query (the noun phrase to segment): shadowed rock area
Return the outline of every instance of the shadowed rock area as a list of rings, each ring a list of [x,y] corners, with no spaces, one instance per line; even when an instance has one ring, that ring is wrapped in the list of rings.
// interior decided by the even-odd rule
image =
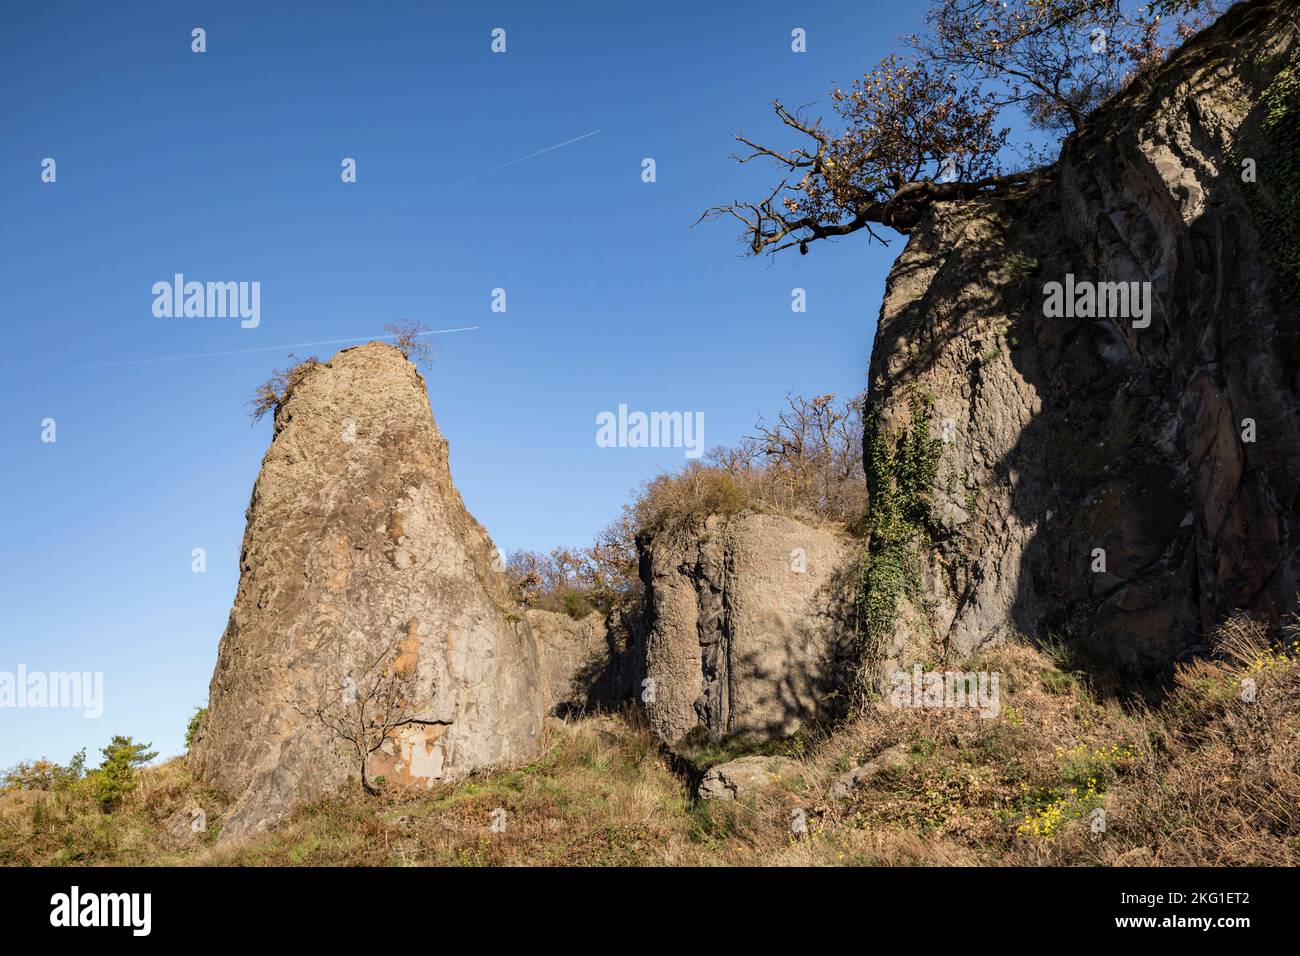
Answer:
[[[1096,668],[1124,676],[1150,675],[1201,649],[1203,635],[1230,614],[1244,611],[1274,623],[1295,605],[1300,576],[1300,340],[1294,276],[1278,263],[1295,262],[1296,224],[1278,229],[1263,216],[1295,182],[1294,130],[1300,121],[1294,74],[1299,31],[1293,2],[1242,4],[1088,119],[1087,128],[1068,139],[1057,163],[1016,194],[933,206],[916,227],[889,278],[871,361],[868,441],[886,441],[906,429],[917,393],[934,400],[926,425],[939,447],[931,524],[913,529],[922,567],[915,594],[900,593],[893,629],[883,637],[882,659],[902,662],[963,657],[1014,628],[1035,636],[1066,637]],[[1068,276],[1093,282],[1150,283],[1150,325],[1130,316],[1048,317],[1044,312],[1045,285]],[[1247,157],[1258,163],[1254,182],[1242,176]]]
[[[543,713],[539,657],[528,623],[512,604],[488,534],[468,513],[450,478],[447,443],[433,421],[423,378],[396,347],[374,343],[341,351],[328,363],[302,366],[292,377],[248,509],[238,590],[211,683],[209,705],[191,754],[198,777],[235,798],[222,830],[222,839],[261,830],[302,801],[317,799],[359,773],[354,750],[336,728],[348,731],[359,700],[369,702],[372,715],[386,708],[396,726],[366,760],[369,777],[418,786],[528,759],[537,749]]]

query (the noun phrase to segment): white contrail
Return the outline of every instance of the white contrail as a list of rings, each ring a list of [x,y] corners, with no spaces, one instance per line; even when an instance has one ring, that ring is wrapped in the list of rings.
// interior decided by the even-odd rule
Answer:
[[[509,167],[519,163],[546,153],[583,140],[599,133],[599,129],[542,149],[475,174],[441,187],[445,189],[460,185],[489,174]]]
[[[53,369],[35,370],[13,373],[19,375],[77,371],[225,356],[357,342],[397,338],[393,335],[332,340],[218,352],[198,353],[186,355],[97,363]],[[446,190],[469,182],[544,154],[587,139],[602,132],[598,129],[538,150],[442,186],[438,189],[405,201],[401,205],[419,201]],[[446,334],[476,330],[478,326],[430,331],[419,335]]]
[[[598,134],[602,131],[598,129],[565,141],[544,148],[471,175],[462,179],[444,185],[435,190],[417,196],[388,208],[392,209],[425,199],[451,188],[465,184],[482,177],[547,153],[586,139]]]
[[[203,358],[218,357],[321,346],[394,339],[398,336],[390,334],[386,335],[330,340],[215,352],[194,353],[185,355],[149,358],[90,364],[60,368],[19,372],[14,374],[39,374],[108,368]],[[417,337],[477,330],[478,326],[436,330],[418,333]]]

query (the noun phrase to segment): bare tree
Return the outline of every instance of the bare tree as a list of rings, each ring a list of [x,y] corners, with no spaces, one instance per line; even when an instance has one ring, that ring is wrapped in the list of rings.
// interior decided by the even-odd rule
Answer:
[[[396,323],[385,324],[384,328],[394,339],[394,344],[412,364],[423,367],[427,366],[437,355],[436,343],[422,339],[431,332],[428,327],[422,323],[406,320],[402,320]]]
[[[1032,124],[1059,136],[1079,127],[1087,114],[1134,76],[1165,57],[1166,39],[1191,27],[1177,16],[1212,7],[1213,0],[935,0],[926,18],[927,31],[907,39],[914,55],[908,60],[891,54],[848,90],[832,89],[831,104],[840,121],[841,131],[828,130],[822,120],[774,102],[777,119],[806,139],[790,149],[773,148],[736,134],[748,152],[732,157],[743,164],[760,158],[774,163],[781,178],[764,198],[711,207],[699,221],[731,216],[743,225],[742,238],[752,256],[797,247],[806,254],[810,242],[866,231],[869,241],[889,242],[875,227],[909,233],[931,202],[963,199],[1025,183],[1030,173],[1003,171],[1009,129],[1000,125],[1008,107],[1023,110]]]
[[[623,515],[599,533],[592,545],[584,548],[556,547],[546,554],[524,550],[512,552],[507,559],[505,571],[517,600],[527,606],[545,610],[564,611],[578,617],[585,616],[593,607],[607,611],[636,597],[640,586],[637,571],[638,558],[635,543],[636,526],[629,508],[625,507]]]
[[[777,101],[772,106],[781,123],[808,138],[806,143],[783,151],[764,146],[738,133],[735,138],[751,151],[733,158],[742,164],[761,158],[773,161],[783,176],[767,196],[756,203],[738,202],[707,209],[699,221],[730,215],[741,222],[750,254],[780,251],[796,245],[805,253],[809,242],[865,230],[871,240],[888,243],[873,227],[883,225],[904,233],[914,225],[924,207],[935,200],[967,198],[987,189],[1023,180],[1023,176],[997,175],[995,160],[1009,132],[995,128],[997,109],[985,96],[962,91],[953,76],[889,56],[849,90],[832,90],[832,104],[847,128],[840,134],[829,133],[820,119],[809,118]]]
[[[734,446],[714,446],[703,456],[709,464],[722,470],[733,478],[737,478],[760,464],[762,457],[762,451],[757,440],[750,436],[745,436]]]
[[[363,787],[368,794],[377,793],[367,776],[367,765],[370,755],[376,752],[402,727],[419,722],[412,701],[415,673],[414,662],[403,658],[400,639],[385,646],[358,674],[343,667],[331,668],[327,672],[340,681],[337,687],[320,689],[313,703],[293,702],[295,711],[320,723],[342,747],[350,752]]]
[[[834,514],[847,521],[862,503],[865,481],[861,468],[863,427],[861,411],[863,395],[837,403],[834,393],[809,398],[789,392],[786,397],[787,406],[772,423],[760,418],[756,426],[757,435],[749,437],[764,458],[768,468],[788,485],[791,499],[821,513]]]
[[[255,424],[268,413],[275,414],[286,399],[290,387],[303,372],[321,363],[314,356],[300,360],[291,352],[287,357],[290,364],[283,368],[273,370],[269,378],[257,387],[248,402],[250,421]]]
[[[907,42],[929,62],[959,74],[986,89],[998,107],[1020,106],[1034,126],[1060,134],[1080,128],[1086,116],[1140,71],[1161,62],[1173,45],[1164,41],[1179,38],[1201,22],[1196,11],[1214,12],[1214,0],[1165,0],[1154,4],[1141,0],[936,0],[926,17],[928,33],[910,36]]]
[[[977,83],[988,84],[992,100],[1000,107],[1014,105],[1022,107],[1034,126],[1059,133],[1079,128],[1085,116],[1117,88],[1124,66],[1124,53],[1118,39],[1127,22],[1119,0],[939,0],[927,14],[928,33],[908,37],[908,43],[937,67],[952,70]]]
[[[303,372],[321,363],[313,356],[302,359],[291,353],[287,357],[290,364],[282,368],[274,369],[266,381],[257,386],[248,402],[250,419],[254,424],[270,413],[274,414],[285,401],[291,386]],[[423,339],[431,331],[422,323],[404,320],[383,326],[394,344],[410,362],[424,369],[437,357],[437,347],[433,341]]]

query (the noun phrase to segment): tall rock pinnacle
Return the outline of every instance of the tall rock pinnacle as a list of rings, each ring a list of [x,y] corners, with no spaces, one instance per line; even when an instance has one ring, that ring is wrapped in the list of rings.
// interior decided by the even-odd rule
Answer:
[[[253,491],[242,549],[239,587],[211,682],[210,703],[191,753],[197,776],[235,798],[223,825],[223,838],[260,831],[300,803],[331,792],[364,769],[370,781],[382,775],[389,784],[425,786],[484,767],[505,765],[528,758],[539,744],[542,715],[538,654],[528,623],[514,609],[487,533],[468,513],[450,478],[447,442],[435,426],[422,377],[396,347],[375,343],[341,351],[327,363],[305,366],[295,376],[277,413],[274,438]]]

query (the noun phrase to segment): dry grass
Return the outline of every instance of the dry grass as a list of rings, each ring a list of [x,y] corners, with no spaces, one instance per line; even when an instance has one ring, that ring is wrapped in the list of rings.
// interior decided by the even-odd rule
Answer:
[[[710,516],[729,517],[746,510],[786,516],[820,528],[841,529],[854,523],[854,517],[865,511],[865,485],[858,479],[838,479],[821,474],[799,475],[788,468],[761,464],[732,468],[692,461],[677,472],[661,475],[645,484],[632,507],[636,528],[651,534],[673,529],[689,521],[698,521]]]
[[[150,770],[123,810],[104,816],[84,794],[11,793],[0,797],[0,862],[15,864],[398,865],[1184,865],[1295,865],[1300,862],[1300,662],[1293,647],[1270,646],[1261,627],[1239,619],[1219,630],[1216,658],[1183,666],[1159,708],[1099,701],[1065,659],[1021,644],[1003,645],[966,668],[1000,673],[1002,710],[995,719],[972,712],[898,709],[884,705],[822,737],[810,733],[766,750],[799,760],[803,772],[744,802],[693,802],[635,710],[548,723],[543,754],[527,766],[414,793],[388,789],[373,797],[354,791],[304,808],[274,831],[240,845],[218,844],[216,829],[182,850],[175,847],[164,823],[195,804],[218,819],[222,801],[194,784],[180,759]],[[842,804],[829,799],[830,784],[844,771],[896,746],[907,758]],[[691,757],[703,764],[733,756],[724,748],[702,745]],[[796,809],[806,813],[809,833],[797,840],[789,824]],[[491,831],[492,814],[506,810],[505,832]],[[1091,832],[1097,809],[1105,812],[1105,833]],[[1243,700],[1243,680],[1254,681],[1254,701]]]

